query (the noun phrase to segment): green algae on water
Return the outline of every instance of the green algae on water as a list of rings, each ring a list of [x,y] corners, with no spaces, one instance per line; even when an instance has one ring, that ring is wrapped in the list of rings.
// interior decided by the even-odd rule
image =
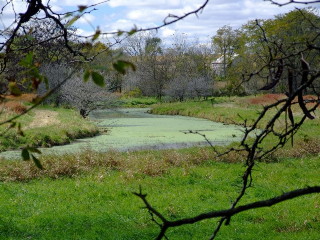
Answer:
[[[91,150],[99,152],[106,152],[111,150],[126,151],[131,150],[158,149],[181,148],[208,144],[203,135],[214,145],[226,145],[236,141],[240,141],[243,136],[242,127],[234,125],[228,125],[198,118],[180,116],[158,115],[153,115],[148,113],[148,109],[144,108],[136,109],[115,109],[99,110],[95,111],[90,115],[90,119],[95,122],[102,129],[106,129],[106,133],[90,138],[80,139],[71,144],[49,148],[41,148],[42,154],[59,154],[74,153],[87,150]],[[1,152],[1,156],[11,158],[14,156],[19,156],[20,152],[16,151]]]

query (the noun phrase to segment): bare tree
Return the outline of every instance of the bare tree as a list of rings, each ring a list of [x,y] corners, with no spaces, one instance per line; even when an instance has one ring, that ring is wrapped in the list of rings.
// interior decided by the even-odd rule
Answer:
[[[49,97],[44,101],[47,103],[52,103],[57,106],[70,106],[78,109],[80,114],[84,117],[87,117],[90,112],[96,109],[113,108],[116,101],[117,97],[110,92],[110,88],[108,86],[102,87],[98,86],[92,82],[83,82],[83,73],[81,69],[77,69],[77,74],[73,74],[68,81],[64,83]],[[38,90],[38,94],[42,95],[46,94],[47,88],[51,89],[55,88],[62,83],[63,79],[65,79],[74,69],[70,66],[58,64],[48,64],[41,67],[41,71],[44,75],[48,76],[48,88],[45,84],[41,84]]]
[[[170,81],[165,92],[167,96],[169,96],[174,99],[178,100],[181,102],[185,100],[188,95],[189,87],[189,81],[192,79],[189,77],[180,75]]]

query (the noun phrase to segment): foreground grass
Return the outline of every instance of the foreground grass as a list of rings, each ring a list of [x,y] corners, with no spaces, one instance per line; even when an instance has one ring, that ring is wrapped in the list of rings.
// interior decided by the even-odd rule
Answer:
[[[67,156],[50,159],[43,159],[44,163],[52,161],[60,163],[60,168],[65,169],[66,162],[83,161],[82,170],[51,175],[47,172],[36,174],[29,178],[21,179],[5,178],[0,185],[0,239],[131,239],[153,239],[159,230],[151,220],[141,201],[131,194],[142,186],[152,204],[172,220],[192,216],[207,211],[228,208],[239,190],[241,183],[241,175],[244,169],[242,164],[211,161],[210,156],[204,157],[204,152],[195,153],[195,150],[163,151],[151,151],[132,153],[110,153],[105,155],[86,152],[80,156]],[[316,194],[288,201],[271,208],[254,210],[234,216],[229,227],[223,227],[218,239],[279,239],[318,239],[320,232],[320,196]],[[297,188],[319,184],[319,173],[320,161],[319,157],[298,159],[285,159],[277,163],[259,163],[254,174],[254,184],[241,203],[265,199]],[[214,228],[216,220],[209,220],[196,224],[178,228],[168,232],[169,239],[208,239]],[[27,163],[15,162],[22,168]],[[5,169],[5,161],[0,167]]]
[[[97,134],[98,130],[96,126],[88,121],[82,118],[77,112],[72,109],[56,108],[48,106],[42,106],[33,111],[22,116],[17,121],[17,125],[21,123],[23,134],[18,134],[16,127],[7,131],[8,125],[4,125],[0,126],[0,130],[6,134],[0,134],[0,151],[20,148],[28,146],[39,147],[49,147],[55,145],[61,145],[70,143],[73,139],[93,136]],[[55,113],[54,122],[51,124],[29,127],[30,124],[43,120],[41,119],[37,119],[36,111],[49,111]],[[1,117],[7,119],[8,115]]]

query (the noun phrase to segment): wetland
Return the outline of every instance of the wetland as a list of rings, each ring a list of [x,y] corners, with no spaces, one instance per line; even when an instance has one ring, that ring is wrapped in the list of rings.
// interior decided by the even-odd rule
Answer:
[[[235,141],[239,141],[242,136],[242,128],[239,126],[219,123],[204,119],[174,115],[157,115],[148,113],[149,108],[123,108],[119,109],[113,109],[99,110],[93,111],[88,118],[97,125],[102,133],[94,137],[79,139],[70,144],[61,146],[56,146],[49,148],[41,148],[42,154],[72,154],[78,152],[89,150],[100,152],[107,152],[111,150],[126,151],[153,149],[168,149],[183,148],[193,146],[209,145],[203,135],[205,135],[212,145],[225,145]],[[1,156],[8,158],[20,157],[20,151],[8,151],[1,153]]]

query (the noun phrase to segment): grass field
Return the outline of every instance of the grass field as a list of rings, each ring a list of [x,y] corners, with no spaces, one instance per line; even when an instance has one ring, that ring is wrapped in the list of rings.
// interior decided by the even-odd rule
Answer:
[[[156,225],[150,221],[150,217],[146,210],[142,209],[143,205],[131,192],[138,191],[139,185],[147,192],[151,203],[171,219],[177,219],[198,214],[205,211],[228,208],[231,201],[239,190],[243,168],[241,164],[216,162],[210,160],[197,163],[188,162],[179,166],[172,166],[162,167],[162,171],[156,170],[162,163],[156,163],[150,168],[151,161],[164,161],[164,159],[150,156],[157,156],[160,152],[147,152],[143,153],[130,153],[136,156],[124,156],[124,158],[136,159],[136,163],[144,156],[149,156],[150,160],[135,165],[118,168],[114,166],[94,167],[88,172],[75,174],[71,176],[44,177],[24,182],[2,182],[0,186],[0,239],[154,239],[158,230]],[[230,226],[224,227],[218,239],[258,239],[289,239],[318,239],[320,226],[320,195],[312,195],[292,200],[272,208],[254,210],[237,215],[233,218]],[[318,170],[320,166],[320,159],[315,157],[302,159],[286,159],[278,163],[260,163],[254,174],[254,187],[250,189],[241,203],[269,198],[289,190],[319,183]],[[211,220],[169,231],[168,236],[172,239],[207,239],[215,225],[216,220]],[[61,158],[55,161],[65,161]]]
[[[132,194],[140,185],[151,203],[167,217],[172,220],[193,216],[203,212],[228,208],[240,190],[244,166],[240,155],[229,155],[223,158],[215,158],[211,148],[191,148],[176,150],[130,152],[126,153],[112,152],[101,154],[88,151],[79,155],[49,156],[41,158],[45,170],[38,170],[31,162],[13,161],[0,161],[0,239],[126,239],[154,239],[158,232],[158,226],[150,220],[150,216],[139,199]],[[254,183],[239,204],[244,204],[273,197],[287,191],[308,186],[319,185],[320,150],[319,137],[319,117],[315,120],[307,122],[301,133],[296,136],[294,148],[289,146],[264,162],[258,163],[253,172]],[[233,216],[230,226],[223,226],[217,239],[276,239],[317,240],[320,236],[320,194],[313,194],[284,202],[271,208],[256,209]],[[153,112],[188,115],[224,121],[230,120],[241,123],[241,117],[237,119],[235,112],[253,119],[262,104],[255,98],[218,98],[212,101],[161,104],[154,106]],[[167,231],[169,239],[208,239],[214,230],[217,219],[213,219]]]

